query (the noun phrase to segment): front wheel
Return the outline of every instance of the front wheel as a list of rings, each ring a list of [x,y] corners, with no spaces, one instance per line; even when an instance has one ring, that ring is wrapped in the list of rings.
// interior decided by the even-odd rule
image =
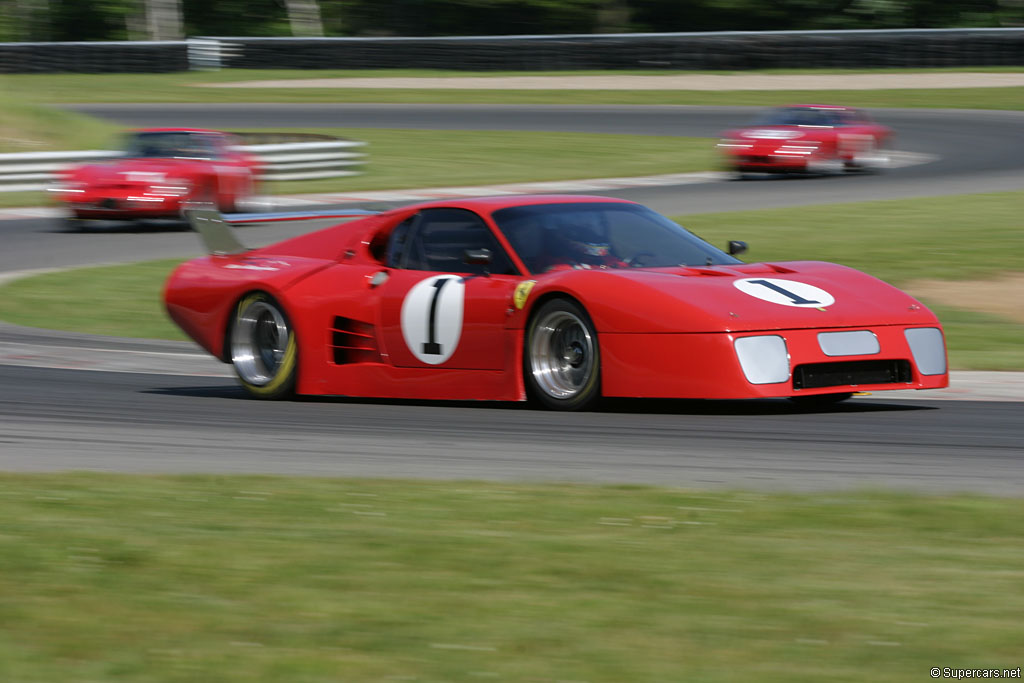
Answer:
[[[531,318],[525,337],[524,362],[524,379],[529,396],[550,409],[563,410],[579,410],[589,407],[600,397],[600,351],[596,329],[582,306],[567,299],[552,299],[543,304]]]
[[[280,399],[293,395],[297,376],[297,344],[294,332],[285,313],[276,301],[266,293],[254,293],[243,298],[237,306],[230,333],[230,350],[232,364],[243,387],[254,397],[265,399]]]
[[[60,219],[59,227],[62,232],[85,232],[87,229],[87,220],[73,216],[67,216]]]

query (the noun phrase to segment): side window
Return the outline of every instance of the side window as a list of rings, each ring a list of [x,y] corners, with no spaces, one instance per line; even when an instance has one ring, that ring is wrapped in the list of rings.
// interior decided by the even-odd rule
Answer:
[[[388,267],[397,268],[401,268],[405,267],[403,263],[407,239],[411,226],[415,221],[418,216],[413,216],[400,224],[393,229],[388,239],[385,257],[385,263]]]
[[[218,137],[209,135],[202,135],[200,139],[200,144],[198,148],[204,156],[213,159],[219,159],[223,158],[222,149],[222,141]]]
[[[459,273],[482,274],[486,271],[497,274],[514,274],[515,270],[506,254],[482,219],[473,212],[460,209],[425,209],[420,213],[420,217],[406,250],[407,255],[404,267],[408,269]],[[491,252],[492,258],[490,265],[464,263],[465,251],[487,249]]]

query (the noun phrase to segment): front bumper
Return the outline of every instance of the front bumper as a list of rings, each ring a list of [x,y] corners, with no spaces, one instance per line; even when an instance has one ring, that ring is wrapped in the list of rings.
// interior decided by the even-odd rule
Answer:
[[[185,196],[177,196],[157,195],[146,192],[125,191],[91,192],[72,193],[58,190],[55,194],[58,200],[66,206],[75,217],[82,218],[108,219],[151,218],[180,217]]]
[[[602,356],[602,392],[607,396],[663,398],[733,399],[804,396],[864,391],[941,388],[949,385],[945,345],[940,328],[934,325],[895,325],[857,328],[779,330],[751,333],[654,334],[599,333]],[[818,335],[862,331],[878,343],[849,347],[821,341],[843,338]],[[911,332],[908,339],[907,330],[936,330],[932,333]],[[754,350],[741,358],[743,345]],[[758,339],[774,339],[761,344]]]

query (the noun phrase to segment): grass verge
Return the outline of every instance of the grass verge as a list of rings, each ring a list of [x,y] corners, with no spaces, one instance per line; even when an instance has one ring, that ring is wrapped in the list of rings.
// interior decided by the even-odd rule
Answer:
[[[16,324],[40,328],[70,330],[86,333],[128,337],[182,340],[187,338],[167,317],[162,302],[162,289],[164,281],[181,258],[124,265],[76,269],[44,274],[18,280],[0,286],[0,319]]]
[[[702,171],[715,168],[719,161],[713,141],[706,138],[526,131],[459,131],[360,129],[313,129],[309,131],[365,141],[368,161],[362,175],[350,178],[302,182],[280,182],[268,184],[268,194],[334,192],[462,185],[479,185],[593,178],[597,168],[602,177],[637,176]]]
[[[234,70],[214,72],[188,72],[164,74],[17,74],[0,76],[0,90],[30,101],[51,103],[150,102],[347,102],[579,104],[684,104],[768,106],[803,101],[841,102],[852,106],[1002,109],[1022,109],[1023,87],[861,91],[825,90],[705,92],[701,91],[543,90],[536,91],[423,89],[251,88],[198,88],[197,84],[253,80],[315,78],[441,76],[452,77],[479,76],[499,78],[513,75],[570,77],[577,75],[671,75],[679,72],[654,71],[580,72],[467,72],[420,70]],[[828,74],[913,72],[896,70],[809,70],[770,70],[762,73]],[[970,69],[964,71],[1019,72],[1019,68]],[[716,75],[739,72],[712,72]]]
[[[532,485],[206,476],[150,477],[90,474],[0,475],[0,513],[7,522],[0,538],[0,676],[3,680],[262,681],[591,681],[921,681],[932,667],[1019,667],[1024,510],[1017,501],[968,496],[928,497],[880,493],[797,495],[709,493],[631,486]]]
[[[913,292],[913,282],[924,279],[957,280],[968,284],[1009,272],[1024,272],[1024,235],[1019,228],[1019,209],[1024,193],[1010,192],[922,199],[898,200],[684,216],[678,221],[715,244],[722,245],[730,239],[746,239],[751,245],[748,261],[824,260],[847,264]],[[181,339],[181,334],[167,319],[159,300],[162,283],[176,262],[167,260],[122,266],[82,269],[41,275],[13,282],[0,288],[0,319],[23,325],[129,337]],[[1024,326],[978,310],[959,310],[922,297],[939,315],[945,326],[953,369],[996,370],[1024,370]]]
[[[82,114],[14,100],[0,102],[0,153],[18,153],[56,150],[61,151],[73,149],[104,149],[109,147],[119,126]]]

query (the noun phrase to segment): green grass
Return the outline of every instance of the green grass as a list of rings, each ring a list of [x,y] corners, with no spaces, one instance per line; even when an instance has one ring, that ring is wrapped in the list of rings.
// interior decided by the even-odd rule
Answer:
[[[925,277],[951,280],[984,279],[1007,271],[1024,272],[1024,232],[1021,228],[1021,209],[1024,205],[1024,191],[904,199],[680,216],[678,222],[720,247],[730,239],[745,239],[751,248],[742,258],[753,261],[798,260],[836,261],[864,271],[900,286]]]
[[[713,141],[704,138],[551,132],[398,130],[376,129],[313,129],[309,132],[324,133],[367,142],[368,162],[359,177],[304,182],[301,192],[340,192],[404,188],[525,182],[603,177],[636,176],[701,171],[713,168],[719,163]],[[278,182],[269,185],[270,194],[295,193],[298,183]]]
[[[929,497],[882,493],[799,495],[709,493],[631,486],[532,485],[202,476],[173,477],[63,474],[0,476],[0,679],[8,681],[219,681],[314,683],[321,681],[585,681],[596,683],[687,681],[922,681],[932,667],[1020,667],[1020,615],[1024,610],[1024,509],[1018,501],[969,496]]]
[[[109,147],[119,126],[83,114],[12,100],[0,101],[0,153],[16,153],[55,150],[62,151],[72,149],[101,149]]]
[[[124,265],[76,269],[44,274],[14,281],[0,286],[0,319],[17,324],[33,327],[60,329],[106,335],[179,340],[187,338],[169,319],[164,311],[161,296],[164,281],[181,258]],[[83,306],[81,302],[89,302],[89,306]]]
[[[703,138],[550,132],[492,131],[440,131],[373,129],[310,129],[303,132],[323,133],[368,143],[362,151],[369,156],[360,176],[309,181],[270,182],[260,191],[265,194],[286,194],[353,191],[560,180],[594,177],[596,168],[606,177],[649,175],[707,170],[718,163],[713,142]],[[0,194],[0,207],[43,205],[53,202],[44,192]]]
[[[1020,231],[1019,208],[1024,200],[1022,191],[923,199],[899,200],[683,216],[678,221],[718,246],[733,238],[747,240],[752,249],[743,257],[749,261],[821,260],[832,261],[855,267],[898,286],[912,289],[916,279],[984,280],[1009,272],[1024,272],[1024,232]],[[118,336],[181,339],[182,335],[167,319],[160,303],[160,288],[176,260],[108,267],[83,269],[41,275],[0,286],[0,319],[32,327],[49,327]],[[1024,326],[980,312],[953,309],[923,298],[944,320],[952,368],[984,370],[1024,370]],[[80,301],[90,301],[90,308],[80,307]]]
[[[1024,109],[1024,87],[858,91],[829,90],[704,92],[700,91],[620,91],[616,90],[570,91],[556,89],[537,91],[413,89],[406,90],[382,89],[230,88],[198,88],[196,84],[271,79],[413,76],[484,76],[497,78],[513,75],[667,75],[681,72],[643,70],[607,72],[483,72],[414,70],[314,71],[284,70],[231,70],[215,72],[191,72],[164,74],[30,74],[0,75],[0,90],[34,102],[56,103],[121,102],[346,102],[596,104],[687,104],[767,106],[802,101],[821,101],[845,103],[853,106],[1006,109]],[[866,70],[770,70],[762,73],[830,74],[906,72],[901,70]],[[1021,72],[1021,67],[1011,68],[952,69],[943,71]],[[723,74],[751,72],[685,72]]]

